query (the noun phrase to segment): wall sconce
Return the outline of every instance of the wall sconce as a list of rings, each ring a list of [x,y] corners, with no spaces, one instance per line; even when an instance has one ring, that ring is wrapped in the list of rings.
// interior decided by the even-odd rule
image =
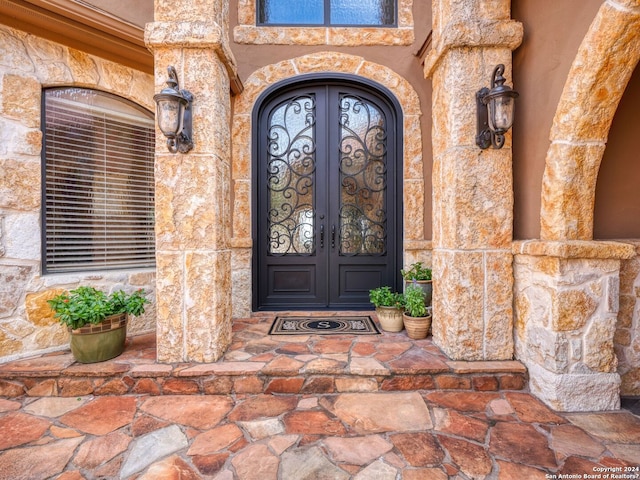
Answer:
[[[192,113],[191,111],[193,96],[188,90],[180,90],[176,71],[173,66],[168,66],[168,78],[164,89],[153,97],[157,105],[157,115],[158,125],[163,134],[167,137],[167,146],[169,151],[173,153],[179,152],[184,153],[190,151],[193,147],[192,134]]]
[[[492,76],[491,89],[484,87],[476,93],[477,109],[477,130],[476,143],[482,150],[492,146],[496,149],[500,149],[504,144],[506,132],[510,129],[513,123],[514,107],[514,99],[520,95],[510,87],[504,85],[505,79],[503,75],[505,67],[502,63],[495,67]]]

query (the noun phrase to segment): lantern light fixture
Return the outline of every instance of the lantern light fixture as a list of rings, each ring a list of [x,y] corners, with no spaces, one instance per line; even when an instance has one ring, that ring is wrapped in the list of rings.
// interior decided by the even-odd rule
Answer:
[[[193,148],[192,133],[192,108],[193,96],[189,91],[180,89],[176,70],[173,66],[168,67],[168,78],[166,81],[166,87],[153,97],[156,103],[156,107],[158,126],[167,139],[167,146],[169,151],[173,153],[179,152],[186,153]]]
[[[507,85],[504,85],[505,79],[503,75],[505,68],[503,64],[498,64],[492,73],[491,89],[484,87],[476,93],[477,113],[477,130],[476,143],[482,150],[492,146],[495,150],[503,147],[505,140],[505,135],[512,125],[514,116],[514,101],[520,94]]]

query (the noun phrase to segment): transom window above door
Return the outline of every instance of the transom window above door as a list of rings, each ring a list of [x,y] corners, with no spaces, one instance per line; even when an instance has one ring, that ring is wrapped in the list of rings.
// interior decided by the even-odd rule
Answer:
[[[271,25],[294,25],[373,26],[389,27],[397,25],[397,7],[396,0],[361,0],[357,1],[349,0],[257,0],[257,24],[262,26]]]
[[[384,45],[405,46],[412,45],[414,41],[413,0],[243,0],[237,2],[238,23],[233,29],[233,39],[236,43],[254,45],[316,45],[359,46]]]

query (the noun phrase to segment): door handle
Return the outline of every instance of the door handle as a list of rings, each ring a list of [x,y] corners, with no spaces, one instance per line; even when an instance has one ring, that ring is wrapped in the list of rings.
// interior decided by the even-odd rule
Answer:
[[[334,249],[335,247],[335,236],[336,232],[335,225],[332,225],[331,230],[331,248]]]
[[[320,248],[324,248],[324,224],[320,225]]]

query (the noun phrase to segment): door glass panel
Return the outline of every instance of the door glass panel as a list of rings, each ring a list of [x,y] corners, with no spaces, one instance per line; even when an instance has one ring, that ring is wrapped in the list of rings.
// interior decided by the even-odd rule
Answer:
[[[340,143],[340,160],[339,171],[340,185],[339,230],[339,254],[344,255],[381,255],[386,253],[386,184],[387,164],[386,125],[383,113],[374,105],[358,97],[351,95],[341,95],[340,100],[339,139]]]
[[[275,108],[269,117],[267,143],[268,237],[270,255],[312,255],[315,251],[315,196],[314,191],[316,164],[315,157],[315,98],[311,96],[297,96]]]

